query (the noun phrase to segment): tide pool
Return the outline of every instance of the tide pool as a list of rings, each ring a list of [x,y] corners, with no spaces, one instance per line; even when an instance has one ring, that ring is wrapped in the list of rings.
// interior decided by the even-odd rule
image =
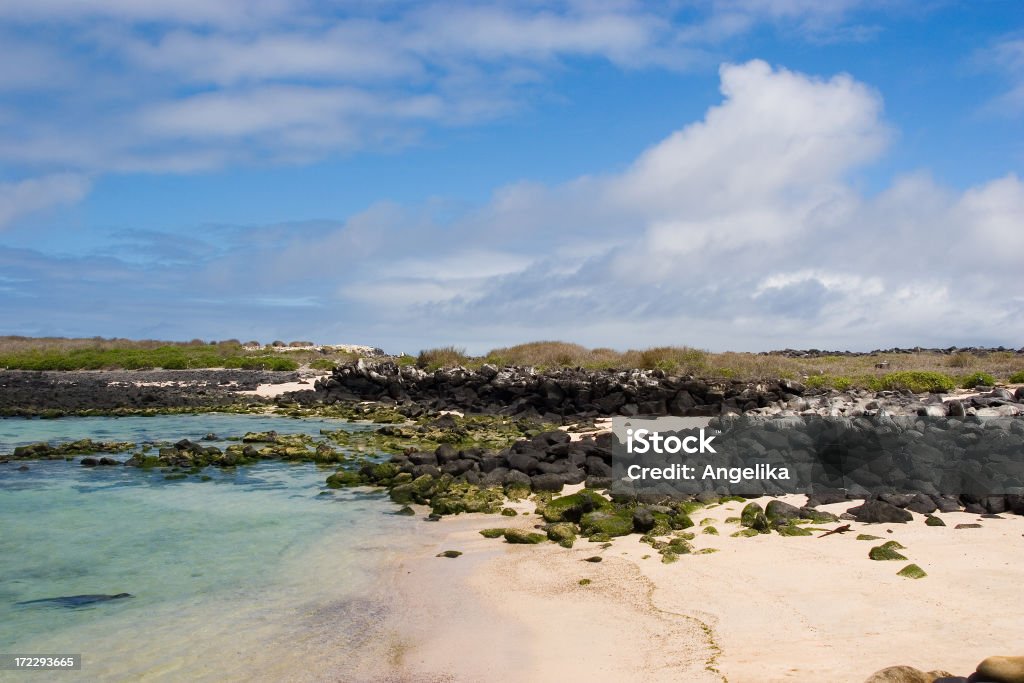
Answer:
[[[353,490],[329,491],[323,483],[333,468],[273,461],[224,470],[206,469],[212,480],[165,480],[161,472],[122,467],[88,468],[66,461],[17,461],[0,465],[0,653],[81,653],[84,667],[78,672],[46,672],[46,680],[242,680],[304,677],[329,666],[341,673],[385,610],[386,570],[415,539],[418,521],[392,515],[396,507],[382,495]],[[345,422],[242,415],[197,415],[138,418],[74,418],[0,421],[0,452],[20,443],[81,438],[130,441],[196,439],[209,432],[231,435],[273,429],[285,434],[343,428]],[[134,597],[71,608],[49,603],[16,603],[72,595],[121,593]],[[1,680],[25,680],[26,673],[3,671]]]

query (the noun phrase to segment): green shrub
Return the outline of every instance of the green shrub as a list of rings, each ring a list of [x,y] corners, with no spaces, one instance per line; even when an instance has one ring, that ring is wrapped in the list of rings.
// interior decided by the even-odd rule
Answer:
[[[326,359],[318,359],[310,362],[309,367],[315,369],[331,371],[335,369],[336,365],[334,361]]]
[[[1020,383],[1024,383],[1024,371],[1019,371],[1014,373],[1009,376],[1009,382],[1015,384]]]
[[[886,374],[878,380],[879,388],[886,390],[908,390],[914,393],[932,393],[947,392],[953,390],[956,386],[954,379],[942,373],[931,371],[901,371]]]
[[[993,386],[996,380],[992,375],[984,372],[975,372],[963,378],[961,382],[961,386],[966,389],[972,389],[980,385],[989,386]]]

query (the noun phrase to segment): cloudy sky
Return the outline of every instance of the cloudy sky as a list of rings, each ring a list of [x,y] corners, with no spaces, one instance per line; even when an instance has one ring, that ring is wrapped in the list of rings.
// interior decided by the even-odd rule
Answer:
[[[865,350],[896,345],[1024,345],[1024,19],[1017,0],[980,2],[929,0],[756,0],[443,2],[288,0],[3,0],[0,17],[0,334],[321,341],[374,344],[396,352],[452,343],[474,351],[543,338],[622,348],[681,343],[716,350],[761,350],[788,347]]]

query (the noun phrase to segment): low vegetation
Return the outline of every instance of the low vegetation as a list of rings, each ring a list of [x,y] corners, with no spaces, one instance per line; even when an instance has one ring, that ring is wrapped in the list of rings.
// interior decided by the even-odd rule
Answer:
[[[447,367],[462,366],[473,369],[485,364],[531,366],[540,370],[567,368],[598,370],[645,369],[712,379],[755,381],[785,379],[802,382],[812,389],[910,390],[916,393],[988,386],[998,383],[1024,383],[1024,354],[1005,352],[952,352],[880,353],[862,356],[828,355],[793,357],[778,353],[711,352],[687,346],[662,346],[639,350],[618,351],[610,348],[592,348],[562,341],[538,341],[492,350],[481,356],[470,356],[463,347],[449,346],[423,350],[416,356],[401,355],[392,359],[400,365],[414,365],[428,372]],[[0,368],[31,370],[122,369],[163,368],[167,369],[234,368],[276,370],[292,370],[303,367],[327,371],[359,357],[354,353],[313,346],[308,342],[276,342],[263,347],[257,342],[242,343],[237,340],[172,342],[154,340],[37,338],[0,336]]]
[[[581,345],[556,341],[541,341],[493,350],[482,356],[470,356],[462,349],[451,346],[421,351],[417,359],[417,366],[429,371],[458,365],[474,369],[488,363],[499,367],[511,365],[531,366],[541,370],[557,368],[580,368],[592,370],[612,370],[635,369],[661,370],[671,374],[752,381],[778,379],[802,381],[811,389],[835,389],[906,390],[914,392],[947,392],[959,386],[971,388],[1000,382],[1024,383],[1024,355],[1008,352],[973,353],[959,352],[948,354],[933,352],[899,353],[883,353],[861,356],[828,355],[800,358],[771,353],[712,352],[685,346],[666,346],[622,352],[606,348],[589,349]],[[970,368],[971,374],[956,371]]]
[[[323,353],[312,350],[290,351],[284,354],[254,342],[243,344],[236,339],[212,342],[197,339],[187,342],[92,338],[32,338],[17,336],[0,337],[0,368],[27,370],[80,370],[164,368],[168,369],[235,368],[280,371],[296,370],[302,363],[317,362],[317,366],[323,368],[356,357],[352,354],[334,353],[327,357]]]

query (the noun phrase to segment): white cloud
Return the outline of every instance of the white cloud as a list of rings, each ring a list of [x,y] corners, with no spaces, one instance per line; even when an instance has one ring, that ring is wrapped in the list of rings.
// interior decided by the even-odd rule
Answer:
[[[0,230],[25,215],[63,204],[74,203],[80,200],[87,193],[90,183],[86,177],[72,174],[56,174],[6,183],[0,183]]]
[[[454,340],[471,344],[481,320],[518,321],[517,339],[557,336],[600,345],[629,346],[685,342],[717,348],[804,346],[863,349],[898,344],[1010,343],[1024,333],[1024,299],[1009,286],[1024,246],[1018,226],[1024,211],[1024,183],[1011,174],[957,194],[921,174],[899,178],[885,191],[868,198],[857,192],[849,174],[880,155],[890,134],[877,93],[847,76],[819,79],[756,62],[722,68],[723,101],[703,117],[645,151],[630,168],[618,175],[584,178],[554,188],[520,183],[497,192],[492,203],[450,225],[432,227],[433,241],[387,254],[387,264],[446,264],[432,276],[427,265],[405,274],[402,268],[374,268],[385,252],[364,253],[358,285],[340,288],[342,299],[379,304],[413,324],[444,327],[437,343]],[[474,247],[500,249],[493,275],[461,256]],[[542,254],[535,249],[540,234],[547,236]]]
[[[10,67],[0,78],[0,89],[34,89],[40,97],[10,102],[0,127],[0,163],[34,165],[44,170],[189,172],[245,163],[305,163],[363,148],[393,148],[415,142],[433,125],[471,125],[516,111],[543,89],[543,83],[579,59],[604,60],[626,69],[708,67],[721,42],[768,22],[821,22],[840,25],[855,3],[843,1],[842,11],[822,9],[814,3],[707,3],[680,14],[674,5],[631,2],[444,2],[346,3],[341,9],[306,0],[180,0],[176,2],[137,2],[133,0],[10,0],[0,4],[0,55]]]

